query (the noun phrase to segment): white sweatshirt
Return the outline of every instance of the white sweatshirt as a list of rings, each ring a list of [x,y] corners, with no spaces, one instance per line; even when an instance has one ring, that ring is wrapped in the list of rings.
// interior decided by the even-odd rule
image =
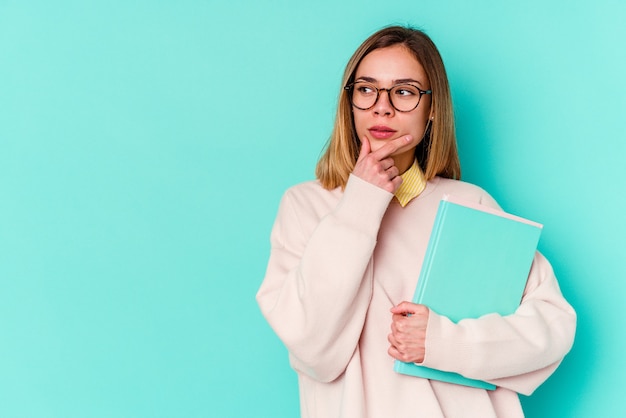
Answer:
[[[562,296],[550,264],[537,252],[530,274],[522,303],[514,314],[507,316],[492,314],[476,319],[466,319],[456,324],[431,310],[427,327],[425,366],[459,373],[467,377],[489,381],[499,386],[494,392],[397,374],[393,369],[394,359],[387,354],[391,320],[390,307],[412,298],[439,202],[444,194],[455,195],[497,208],[496,202],[481,188],[464,182],[440,178],[429,181],[425,191],[403,208],[391,194],[352,175],[345,189],[324,190],[318,182],[303,183],[288,190],[283,197],[271,237],[271,253],[266,276],[256,297],[263,313],[289,351],[291,364],[299,376],[301,411],[302,418],[419,418],[524,417],[517,393],[530,394],[554,371],[573,343],[576,323],[575,312]]]

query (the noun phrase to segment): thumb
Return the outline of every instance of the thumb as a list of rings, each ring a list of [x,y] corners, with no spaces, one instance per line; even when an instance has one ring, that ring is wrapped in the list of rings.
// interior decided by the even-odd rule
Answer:
[[[361,160],[371,152],[371,149],[370,144],[368,138],[364,136],[361,140],[361,146],[359,154],[357,161]]]
[[[416,312],[416,305],[410,302],[404,301],[399,304],[391,308],[391,312],[394,314],[415,314]]]

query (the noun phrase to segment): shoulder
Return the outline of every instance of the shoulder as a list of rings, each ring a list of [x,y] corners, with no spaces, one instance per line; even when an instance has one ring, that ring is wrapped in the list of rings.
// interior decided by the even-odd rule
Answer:
[[[296,202],[304,203],[329,202],[335,202],[342,196],[342,190],[339,188],[331,190],[328,190],[323,187],[320,182],[316,180],[312,180],[297,184],[290,187],[286,190],[283,196],[283,200],[287,199]]]
[[[325,189],[318,180],[313,180],[294,185],[288,188],[283,194],[280,205],[281,209],[295,212],[296,216],[301,217],[308,217],[319,218],[323,216],[335,207],[343,194],[341,188],[330,190]]]
[[[500,207],[493,197],[484,189],[477,185],[463,181],[439,177],[436,177],[429,182],[430,184],[431,193],[437,200],[441,199],[444,195],[453,195],[464,199],[469,200],[488,206],[499,209],[502,209]]]

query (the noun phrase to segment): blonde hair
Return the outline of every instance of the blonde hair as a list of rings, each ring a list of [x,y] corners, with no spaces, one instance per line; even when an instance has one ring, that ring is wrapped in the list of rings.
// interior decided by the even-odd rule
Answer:
[[[436,47],[430,38],[422,31],[408,27],[392,26],[376,32],[363,42],[350,59],[344,72],[334,127],[327,146],[316,167],[316,175],[323,187],[330,190],[339,187],[344,188],[358,158],[360,143],[355,130],[349,94],[343,87],[354,81],[355,72],[363,58],[374,50],[400,44],[405,46],[421,64],[430,82],[432,92],[431,99],[431,114],[434,118],[427,129],[423,139],[415,150],[417,160],[428,181],[436,176],[460,179],[460,165],[456,142],[453,108],[449,85],[443,61]]]

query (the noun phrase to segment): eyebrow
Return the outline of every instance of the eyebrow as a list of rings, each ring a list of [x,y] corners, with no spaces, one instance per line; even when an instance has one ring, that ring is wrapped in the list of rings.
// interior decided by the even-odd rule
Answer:
[[[421,86],[423,84],[419,81],[411,78],[405,78],[401,79],[393,80],[393,84],[395,85],[400,84],[415,83]],[[356,80],[361,80],[373,83],[377,83],[379,81],[375,79],[376,78],[365,76],[361,77],[360,77]]]

